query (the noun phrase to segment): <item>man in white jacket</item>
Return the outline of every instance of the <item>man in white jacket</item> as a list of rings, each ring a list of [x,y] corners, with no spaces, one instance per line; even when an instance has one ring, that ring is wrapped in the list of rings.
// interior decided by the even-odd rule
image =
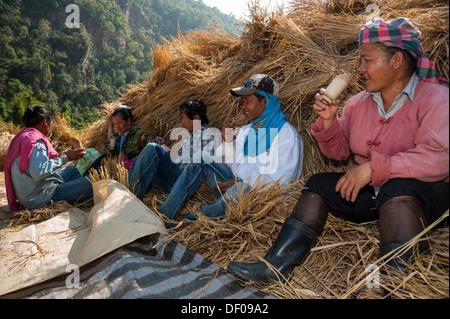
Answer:
[[[194,157],[194,163],[189,163],[179,178],[159,211],[170,219],[174,219],[176,215],[204,181],[220,197],[208,205],[200,206],[201,213],[210,217],[221,217],[225,215],[229,201],[237,198],[238,192],[247,192],[250,188],[278,181],[282,184],[289,184],[300,178],[303,161],[303,147],[301,137],[295,128],[286,121],[286,116],[281,112],[280,103],[278,99],[279,87],[275,80],[263,74],[256,74],[251,77],[244,86],[232,89],[230,94],[243,99],[242,109],[249,123],[241,128],[235,139],[225,137],[225,141],[218,147],[213,158],[203,153],[197,153]],[[192,212],[185,215],[186,219],[195,220],[198,216]],[[227,133],[231,131],[237,131],[233,125],[229,123]]]

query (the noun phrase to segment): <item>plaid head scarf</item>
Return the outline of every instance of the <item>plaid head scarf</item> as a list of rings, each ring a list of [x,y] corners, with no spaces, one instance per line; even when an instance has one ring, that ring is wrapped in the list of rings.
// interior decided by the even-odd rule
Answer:
[[[440,76],[435,69],[435,63],[422,54],[424,53],[422,44],[419,38],[421,36],[421,32],[406,18],[400,18],[395,20],[386,22],[381,19],[376,19],[366,24],[360,31],[359,44],[380,42],[389,46],[395,46],[408,51],[417,59],[416,72],[423,80],[430,82],[442,84],[448,86],[448,80]]]

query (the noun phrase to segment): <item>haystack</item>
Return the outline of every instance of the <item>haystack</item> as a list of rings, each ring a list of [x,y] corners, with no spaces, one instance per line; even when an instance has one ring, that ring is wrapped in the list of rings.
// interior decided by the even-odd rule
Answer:
[[[207,31],[193,31],[169,40],[163,45],[156,47],[153,53],[154,71],[148,80],[132,87],[117,101],[104,105],[107,112],[120,102],[133,108],[135,123],[149,134],[163,136],[170,146],[170,129],[180,126],[179,104],[191,99],[201,99],[206,103],[211,127],[220,128],[227,118],[235,116],[239,125],[246,124],[238,100],[229,95],[230,88],[242,85],[253,73],[265,73],[275,78],[280,85],[280,100],[289,120],[298,130],[303,140],[305,154],[302,179],[291,185],[273,184],[269,193],[256,188],[229,207],[224,220],[212,220],[200,215],[198,220],[184,227],[174,229],[171,238],[224,267],[231,261],[255,261],[261,259],[276,237],[285,218],[289,215],[308,177],[317,172],[330,171],[344,171],[353,161],[337,162],[324,158],[310,132],[310,127],[317,118],[311,107],[316,93],[330,82],[335,75],[358,69],[358,36],[360,28],[374,15],[387,19],[407,17],[421,29],[426,55],[437,63],[437,69],[442,76],[449,78],[448,20],[449,7],[446,1],[417,0],[403,1],[335,1],[291,0],[286,8],[269,13],[256,2],[252,4],[248,19],[243,22],[246,31],[239,37],[228,34],[217,28]],[[377,298],[382,297],[365,285],[367,278],[366,270],[370,264],[380,264],[378,257],[378,222],[358,225],[330,216],[324,231],[305,263],[295,271],[293,281],[287,284],[278,283],[268,287],[257,287],[266,292],[284,298]],[[421,257],[412,267],[411,273],[400,282],[393,282],[389,276],[382,281],[382,287],[395,287],[390,291],[396,298],[449,298],[448,228],[437,228],[433,225],[411,243],[429,238],[432,248],[431,252]],[[82,138],[85,146],[99,148],[106,142],[107,122],[106,117],[88,128]],[[215,199],[213,193],[204,184],[186,206],[182,213],[192,210]],[[167,196],[151,189],[143,201],[156,211]],[[340,98],[343,105],[348,98],[365,88],[358,75]],[[112,170],[120,164],[109,163]],[[375,9],[372,16],[367,7]]]

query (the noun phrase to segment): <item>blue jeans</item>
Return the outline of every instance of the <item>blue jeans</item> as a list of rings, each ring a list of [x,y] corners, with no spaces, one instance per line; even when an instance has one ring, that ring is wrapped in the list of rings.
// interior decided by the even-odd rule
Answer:
[[[142,200],[150,185],[152,185],[159,190],[170,192],[170,191],[178,178],[181,174],[181,169],[171,159],[169,154],[156,143],[149,143],[135,159],[129,172],[129,183],[130,187],[134,192],[138,198]]]
[[[223,181],[235,178],[229,168],[224,164],[214,162],[210,160],[204,160],[208,155],[204,153],[201,161],[194,160],[194,163],[189,163],[185,168],[174,185],[169,195],[158,211],[173,220],[175,216],[183,207],[200,186],[203,181],[215,192],[215,195],[222,196],[210,204],[200,207],[201,213],[209,217],[220,217],[225,215],[229,201],[233,198],[237,198],[237,190],[242,189],[247,190],[247,186],[241,187],[242,183],[238,183],[229,189],[222,195],[216,187],[217,181]],[[189,213],[184,216],[190,220],[196,220],[197,216],[193,213]],[[196,153],[194,158],[200,154]]]
[[[77,168],[75,167],[71,167],[63,170],[58,173],[63,178],[63,183],[59,184],[56,188],[51,199],[53,202],[64,201],[72,205],[78,202],[90,199],[93,197],[93,190],[91,182],[86,178],[81,176]]]

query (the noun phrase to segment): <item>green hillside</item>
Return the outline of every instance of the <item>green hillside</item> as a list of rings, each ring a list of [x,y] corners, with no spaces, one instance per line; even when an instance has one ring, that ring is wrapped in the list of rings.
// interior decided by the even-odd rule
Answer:
[[[218,25],[230,33],[238,33],[242,31],[234,16],[223,14],[216,8],[207,7],[201,0],[18,0],[0,0],[0,121],[19,123],[25,108],[31,103],[41,103],[53,110],[63,113],[69,120],[69,124],[75,128],[81,129],[100,117],[101,103],[119,98],[119,92],[125,92],[129,84],[140,82],[152,73],[152,50],[156,44],[177,35],[178,30],[184,33],[192,29],[208,29],[211,24]],[[75,4],[79,10],[79,25],[73,24],[77,21],[77,11],[68,5]]]

